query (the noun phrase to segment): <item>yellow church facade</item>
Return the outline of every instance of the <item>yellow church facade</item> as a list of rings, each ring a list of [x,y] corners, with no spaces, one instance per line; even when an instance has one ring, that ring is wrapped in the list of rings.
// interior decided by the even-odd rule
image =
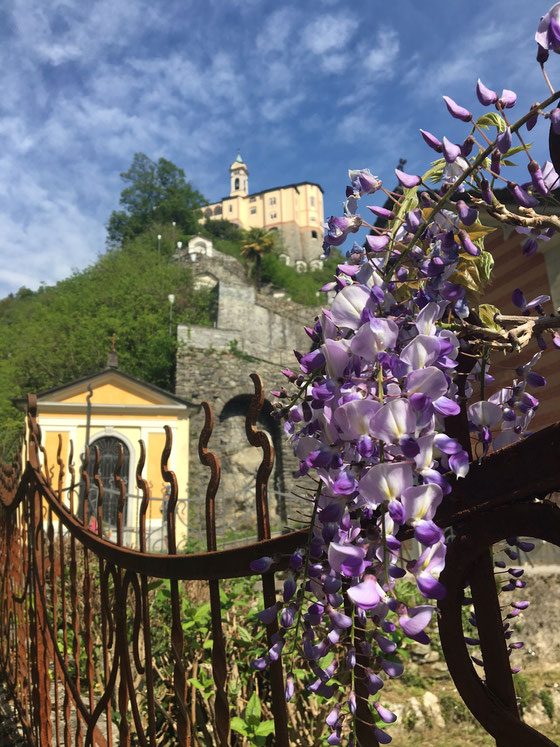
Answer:
[[[273,188],[254,193],[249,193],[249,172],[246,164],[239,155],[230,168],[230,195],[217,202],[208,205],[203,211],[205,220],[224,219],[236,224],[243,229],[258,228],[280,232],[286,251],[284,258],[287,263],[318,261],[322,251],[324,214],[323,201],[323,191],[320,185],[312,182],[302,182]]]
[[[97,447],[100,456],[98,471],[103,487],[103,535],[116,542],[117,503],[119,495],[114,475],[120,446],[123,457],[121,476],[125,484],[126,496],[123,514],[123,543],[131,547],[139,547],[139,519],[142,496],[136,485],[136,469],[140,453],[140,439],[145,444],[146,460],[142,475],[148,482],[151,497],[146,517],[147,549],[155,552],[167,550],[167,502],[170,488],[161,475],[161,457],[166,441],[164,426],[170,426],[173,443],[168,465],[177,476],[178,494],[176,526],[178,550],[185,545],[188,535],[188,477],[189,419],[196,406],[164,390],[135,378],[114,367],[108,367],[100,372],[42,392],[38,394],[38,420],[45,449],[44,466],[56,490],[59,483],[60,472],[58,454],[63,462],[62,485],[66,497],[71,482],[68,460],[72,441],[77,485],[74,493],[79,505],[74,507],[83,518],[84,482],[79,479],[86,442],[90,448],[88,470],[90,485],[88,496],[88,525],[97,531],[97,507],[98,491],[93,479]],[[17,400],[16,405],[23,407],[23,400]]]

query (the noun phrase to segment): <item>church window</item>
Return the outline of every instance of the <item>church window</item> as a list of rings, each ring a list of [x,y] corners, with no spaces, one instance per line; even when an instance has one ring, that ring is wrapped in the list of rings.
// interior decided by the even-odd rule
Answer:
[[[256,197],[253,196],[252,198],[251,196],[249,201],[252,203],[256,201]]]
[[[275,205],[276,203],[276,197],[271,197],[269,200],[269,204],[271,205]]]
[[[238,190],[240,185],[240,181],[239,178],[237,178],[235,179],[234,188],[236,190]]]
[[[230,213],[233,212],[233,208],[231,204],[229,206],[229,211]]]
[[[254,207],[250,209],[250,214],[256,214],[256,207]]]
[[[277,213],[275,212],[271,213],[270,214],[270,219],[272,220],[277,218]]]
[[[310,197],[310,205],[312,208],[315,207],[315,199],[312,195],[312,197]]]
[[[317,239],[318,237],[317,231],[316,230],[312,230],[311,232],[312,238]]]

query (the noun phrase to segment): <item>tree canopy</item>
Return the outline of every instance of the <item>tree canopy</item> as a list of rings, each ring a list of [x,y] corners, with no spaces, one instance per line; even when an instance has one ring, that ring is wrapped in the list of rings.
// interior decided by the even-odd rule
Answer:
[[[261,289],[262,277],[262,257],[266,254],[271,253],[275,245],[275,242],[273,233],[263,228],[253,227],[246,231],[242,240],[242,255],[255,263],[255,282],[257,291]]]
[[[126,240],[130,240],[142,233],[152,224],[169,225],[174,222],[181,233],[196,233],[201,206],[206,202],[203,196],[186,181],[184,170],[165,158],[160,158],[156,163],[143,153],[136,153],[129,169],[120,175],[126,185],[121,193],[120,200],[121,209],[112,212],[107,225],[108,234],[107,239],[110,246],[120,245]]]

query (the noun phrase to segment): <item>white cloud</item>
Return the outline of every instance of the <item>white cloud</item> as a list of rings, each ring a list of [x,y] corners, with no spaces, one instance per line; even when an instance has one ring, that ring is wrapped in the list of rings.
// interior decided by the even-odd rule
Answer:
[[[285,7],[275,10],[266,20],[256,39],[256,46],[259,51],[265,55],[275,52],[280,52],[286,49],[290,45],[294,32],[294,23],[296,16],[292,8]]]
[[[349,54],[338,54],[325,55],[321,61],[322,69],[327,73],[337,74],[345,71],[349,66],[351,58]]]
[[[396,30],[385,27],[378,32],[375,46],[365,52],[363,62],[365,68],[369,74],[375,77],[381,76],[388,77],[393,77],[395,70],[395,63],[398,57],[400,46],[398,34]]]
[[[469,40],[467,44],[447,41],[437,56],[432,60],[422,59],[420,55],[416,55],[409,61],[408,70],[404,77],[404,83],[412,89],[416,88],[417,95],[425,99],[426,95],[439,99],[442,94],[455,95],[458,91],[473,97],[477,77],[485,78],[485,71],[494,81],[487,84],[499,86],[501,80],[504,88],[521,58],[525,78],[532,68],[527,63],[527,59],[520,55],[520,48],[525,40],[523,28],[512,28],[490,21],[485,24],[484,19],[477,19],[477,32],[465,27],[463,34]],[[498,69],[495,65],[498,58],[500,62]]]
[[[319,56],[338,51],[348,44],[358,26],[358,20],[349,17],[346,12],[338,14],[327,14],[312,21],[307,25],[302,34],[302,44],[306,49]]]
[[[155,29],[161,27],[162,19],[156,8],[147,0],[99,0],[89,3],[76,3],[64,0],[55,0],[47,4],[39,0],[15,0],[11,9],[12,22],[16,30],[16,41],[25,52],[27,57],[56,66],[70,61],[91,62],[109,48],[123,48],[130,38],[146,28]]]
[[[263,102],[261,108],[261,113],[267,121],[275,122],[287,116],[296,109],[303,100],[303,95],[299,94],[288,98],[279,98],[275,97],[271,98],[266,98]]]
[[[77,208],[73,196],[54,195],[44,186],[36,185],[27,175],[23,175],[15,187],[22,198],[31,200],[35,210],[24,220],[21,216],[16,217],[0,209],[0,244],[5,248],[6,254],[2,261],[4,267],[9,267],[8,272],[3,272],[0,284],[0,295],[5,295],[23,285],[34,290],[38,288],[41,281],[52,284],[71,274],[73,268],[82,268],[91,263],[104,242],[104,229],[97,218]]]

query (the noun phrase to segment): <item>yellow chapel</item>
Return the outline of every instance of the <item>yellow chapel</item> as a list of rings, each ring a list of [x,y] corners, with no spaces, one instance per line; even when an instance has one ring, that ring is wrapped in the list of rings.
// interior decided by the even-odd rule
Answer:
[[[146,516],[146,541],[148,551],[165,553],[167,545],[166,507],[169,487],[161,474],[161,457],[166,439],[164,425],[170,426],[173,443],[168,466],[176,474],[178,486],[176,537],[178,549],[185,546],[188,535],[189,418],[199,407],[156,386],[136,378],[117,368],[118,360],[114,349],[109,356],[107,367],[93,374],[38,393],[38,422],[42,432],[43,467],[55,487],[61,478],[63,493],[68,496],[71,479],[68,463],[72,443],[76,490],[78,516],[83,513],[84,487],[80,474],[86,443],[91,448],[87,470],[90,480],[90,486],[87,498],[88,526],[96,525],[98,490],[93,479],[96,450],[100,453],[98,473],[103,487],[102,515],[104,536],[115,542],[119,493],[114,476],[120,446],[123,459],[120,475],[125,485],[126,495],[123,516],[123,541],[126,546],[139,547],[139,516],[142,495],[136,484],[136,469],[140,454],[140,439],[145,444],[146,458],[143,474],[150,489],[150,502]],[[20,398],[13,402],[21,409],[25,409],[26,399]]]

